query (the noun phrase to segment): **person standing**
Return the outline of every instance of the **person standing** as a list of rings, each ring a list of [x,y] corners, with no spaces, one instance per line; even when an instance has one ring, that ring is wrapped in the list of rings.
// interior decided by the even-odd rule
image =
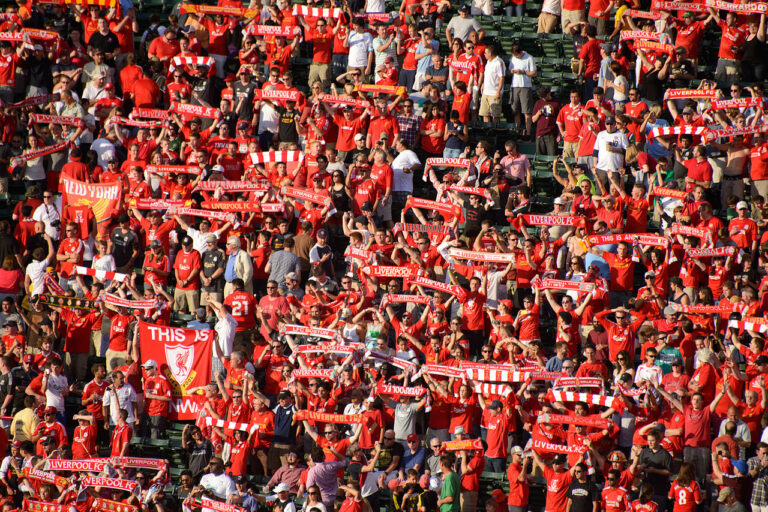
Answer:
[[[158,372],[158,363],[151,359],[145,362],[142,366],[145,372],[144,387],[145,404],[141,422],[140,422],[144,435],[148,434],[153,439],[157,439],[164,438],[167,424],[167,418],[171,396],[171,389],[166,378]]]
[[[533,100],[532,83],[531,79],[536,76],[537,72],[536,64],[534,58],[522,49],[517,43],[511,46],[511,55],[509,63],[509,73],[511,76],[511,104],[514,115],[515,122],[520,127],[521,117],[521,113],[525,120],[525,137],[529,139],[532,134],[532,124]]]
[[[454,457],[450,454],[446,453],[440,457],[441,476],[443,483],[441,490],[440,497],[437,503],[440,508],[440,512],[460,512],[460,492],[459,477],[453,470]]]
[[[225,269],[224,276],[226,283],[224,287],[224,297],[226,297],[234,291],[233,279],[240,278],[243,282],[245,291],[252,294],[253,292],[253,261],[245,250],[241,250],[241,245],[240,238],[236,236],[230,236],[227,240],[227,250],[229,254]]]
[[[501,101],[504,83],[505,67],[503,60],[499,57],[497,48],[493,45],[488,45],[485,50],[485,55],[487,62],[483,75],[482,94],[479,115],[483,117],[483,122],[498,122],[501,112]]]
[[[561,106],[560,102],[556,100],[552,97],[551,90],[548,86],[541,86],[539,90],[539,95],[540,99],[534,104],[533,109],[532,122],[536,124],[535,138],[536,142],[536,153],[540,155],[547,155],[552,156],[556,155],[557,147],[557,143],[556,139],[558,132],[557,119]]]

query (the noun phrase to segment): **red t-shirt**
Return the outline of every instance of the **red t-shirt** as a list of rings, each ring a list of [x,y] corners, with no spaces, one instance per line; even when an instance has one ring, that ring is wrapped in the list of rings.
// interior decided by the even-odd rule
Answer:
[[[171,391],[170,386],[167,380],[164,376],[158,374],[153,377],[148,377],[144,379],[144,384],[145,392],[148,391],[153,394],[171,399]],[[170,402],[156,399],[151,399],[147,398],[145,401],[145,410],[149,416],[158,416],[167,417]]]
[[[701,496],[700,489],[697,482],[693,481],[687,486],[681,486],[675,481],[671,486],[668,497],[672,500],[674,500],[673,507],[673,512],[695,512],[697,503],[701,501]]]
[[[599,73],[600,63],[601,63],[600,46],[604,41],[597,39],[588,40],[583,46],[579,54],[579,59],[584,59],[585,63],[584,68],[584,76],[588,78],[592,78]]]
[[[104,419],[103,412],[103,406],[102,399],[109,384],[105,379],[101,384],[92,379],[85,387],[83,391],[83,399],[89,398],[92,396],[97,396],[98,398],[89,403],[86,407],[89,412],[94,418],[95,420],[100,421]]]
[[[603,259],[607,262],[610,268],[610,291],[631,291],[633,288],[633,277],[635,264],[630,257],[620,258],[615,254],[606,252],[602,254]]]
[[[508,416],[503,411],[499,414],[488,418],[487,425],[487,440],[488,448],[485,455],[489,457],[499,457],[506,458],[508,454],[507,447],[508,444],[507,439],[510,429],[510,421]]]
[[[182,285],[182,281],[187,279],[192,273],[194,269],[202,270],[202,265],[200,255],[198,251],[193,249],[189,252],[183,250],[177,253],[174,267],[178,272],[178,277],[176,287],[177,289],[186,290],[196,290],[200,288],[200,283],[199,279],[194,279],[186,285]]]
[[[115,426],[115,427],[112,433],[112,448],[110,456],[121,456],[122,454],[123,447],[129,443],[133,436],[133,430],[128,424],[121,426]]]
[[[712,415],[708,406],[704,406],[701,410],[696,411],[691,406],[687,406],[684,412],[684,446],[697,447],[709,447],[711,443],[710,427]]]
[[[244,291],[237,291],[232,293],[224,300],[224,304],[231,306],[232,310],[231,316],[239,323],[236,328],[236,332],[240,332],[251,329],[256,325],[255,317],[254,313],[256,308],[256,298],[251,294]]]
[[[86,459],[91,457],[97,455],[96,446],[97,425],[95,423],[84,427],[78,426],[74,429],[72,444],[72,459]]]
[[[466,295],[467,300],[462,305],[462,329],[471,330],[475,331],[484,329],[484,319],[483,306],[486,301],[486,295],[479,292],[468,292]]]
[[[555,472],[552,468],[548,466],[544,468],[543,475],[547,483],[547,488],[545,508],[545,512],[565,512],[567,503],[567,493],[573,478],[571,473],[567,471]]]

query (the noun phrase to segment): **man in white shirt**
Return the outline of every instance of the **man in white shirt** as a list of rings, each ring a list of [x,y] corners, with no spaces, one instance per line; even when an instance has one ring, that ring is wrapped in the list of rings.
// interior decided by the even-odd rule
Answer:
[[[48,245],[47,258],[42,248],[36,248],[32,253],[32,261],[27,265],[24,286],[24,290],[30,290],[30,284],[32,289],[30,297],[34,297],[43,293],[45,289],[44,278],[46,272],[46,268],[51,265],[55,259],[56,253],[54,249],[51,237],[45,232],[44,237]]]
[[[223,500],[228,499],[230,495],[236,492],[236,487],[234,482],[228,475],[224,473],[224,465],[223,460],[219,457],[211,457],[208,467],[211,472],[202,476],[200,482],[200,486],[212,492],[218,499]]]
[[[498,49],[493,45],[488,45],[485,50],[485,55],[487,62],[483,76],[482,94],[479,115],[483,117],[484,122],[498,122],[501,112],[501,101],[503,89],[505,72],[506,71],[504,62],[498,55]]]
[[[354,18],[352,22],[353,31],[350,31],[344,43],[345,47],[349,48],[347,71],[357,69],[366,76],[371,74],[373,67],[374,58],[373,43],[373,38],[371,34],[365,31],[363,18]]]
[[[119,408],[127,410],[128,416],[126,419],[126,423],[133,427],[136,420],[135,415],[137,408],[137,396],[133,387],[125,381],[125,376],[121,370],[115,370],[112,375],[113,385],[109,386],[102,399],[104,417],[109,419],[109,425],[116,425],[119,412]],[[112,407],[112,396],[115,393],[117,397],[118,408]],[[107,422],[105,422],[105,428],[107,428]]]
[[[514,44],[511,48],[511,55],[509,63],[509,73],[512,77],[511,88],[511,104],[516,124],[520,124],[521,113],[525,116],[525,122],[526,136],[530,137],[532,125],[532,112],[534,103],[532,89],[532,83],[531,78],[536,76],[537,72],[536,64],[534,59],[531,55],[526,53],[518,44]]]
[[[45,223],[45,234],[55,241],[60,240],[61,224],[61,218],[58,209],[54,203],[54,197],[53,192],[46,190],[43,195],[43,203],[37,207],[32,216],[33,220]]]
[[[222,304],[214,300],[213,295],[205,291],[205,296],[209,306],[214,310],[218,319],[214,327],[217,337],[218,349],[214,351],[212,362],[212,375],[216,375],[217,371],[224,371],[224,367],[221,358],[229,359],[232,353],[236,330],[238,322],[232,317],[230,307]]]
[[[639,387],[646,381],[650,383],[655,387],[660,386],[663,375],[661,367],[656,364],[658,355],[656,348],[649,348],[646,352],[645,356],[646,360],[644,364],[639,365],[635,373],[634,383]]]
[[[624,159],[625,151],[628,145],[628,140],[625,134],[617,130],[616,125],[615,117],[607,117],[605,121],[606,130],[599,132],[596,137],[595,148],[598,152],[597,158],[593,156],[593,174],[605,184],[607,181],[607,172],[616,173],[624,166]]]
[[[398,156],[393,157],[391,153],[387,156],[393,171],[393,180],[392,191],[393,197],[392,210],[394,219],[400,219],[399,214],[405,206],[407,200],[413,193],[413,173],[416,168],[421,165],[420,161],[416,153],[409,148],[407,142],[401,138],[396,142],[395,147]]]

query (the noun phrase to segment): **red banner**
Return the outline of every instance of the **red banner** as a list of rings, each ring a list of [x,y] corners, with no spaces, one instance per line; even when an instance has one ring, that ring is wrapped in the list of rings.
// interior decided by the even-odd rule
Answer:
[[[538,417],[538,423],[545,423],[566,424],[584,426],[595,428],[605,429],[609,428],[612,422],[610,420],[603,418],[598,415],[582,416],[543,414]]]
[[[103,498],[96,498],[92,504],[92,510],[100,512],[139,512],[139,508],[133,505],[129,505],[124,503]]]
[[[65,175],[60,175],[60,190],[62,194],[62,204],[73,206],[90,206],[99,225],[99,235],[105,234],[107,229],[107,222],[120,207],[122,192],[122,188],[119,182],[99,184],[87,183],[72,179]]]
[[[293,418],[296,421],[308,420],[313,421],[318,421],[324,423],[338,423],[342,424],[363,423],[364,419],[362,414],[348,414],[350,415],[341,414],[321,413],[302,409],[295,412]]]
[[[477,450],[483,450],[482,441],[479,439],[466,439],[464,440],[455,440],[451,441],[443,442],[441,448],[442,451],[454,451]]]
[[[194,420],[199,409],[199,402],[187,394],[187,389],[208,384],[211,378],[211,366],[214,337],[214,331],[178,328],[163,326],[141,322],[139,326],[139,334],[142,362],[152,359],[158,363],[160,373],[166,377],[172,389],[172,399],[170,405],[169,420]]]
[[[570,445],[563,445],[541,441],[542,440],[533,440],[532,449],[539,453],[548,453],[571,454],[581,455],[583,453],[588,449],[584,446]]]
[[[259,9],[251,9],[229,6],[216,6],[204,5],[184,4],[180,6],[180,11],[183,15],[188,13],[192,14],[215,15],[220,14],[226,16],[231,16],[253,18],[258,17],[260,13]]]

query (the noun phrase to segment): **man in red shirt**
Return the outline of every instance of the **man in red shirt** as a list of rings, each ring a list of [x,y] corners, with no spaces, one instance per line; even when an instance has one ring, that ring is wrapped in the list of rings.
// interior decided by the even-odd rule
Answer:
[[[92,415],[88,413],[88,410],[81,410],[79,413],[73,416],[73,420],[77,421],[78,425],[73,432],[72,447],[72,460],[93,458],[98,456],[97,445],[97,424]]]
[[[623,350],[630,354],[635,354],[635,338],[637,331],[645,320],[645,317],[640,317],[631,324],[629,322],[629,316],[630,312],[624,307],[620,307],[611,310],[607,310],[597,313],[596,318],[608,333],[609,349],[609,360],[615,364],[619,352]],[[615,313],[616,323],[610,322],[606,318],[610,313]]]
[[[174,264],[174,271],[176,279],[176,286],[174,296],[174,311],[182,311],[186,305],[190,314],[194,314],[199,304],[199,294],[200,282],[198,277],[202,268],[202,263],[200,255],[193,247],[193,241],[191,237],[185,236],[182,240],[182,250],[177,255]]]
[[[103,428],[104,420],[102,401],[104,395],[109,384],[106,380],[106,369],[104,365],[100,364],[95,364],[92,368],[94,379],[87,383],[83,391],[81,400],[81,404],[85,406],[93,422],[97,427],[97,436],[96,440],[100,445],[108,442],[107,430]]]
[[[321,106],[326,109],[329,115],[332,115],[334,122],[338,128],[338,133],[336,145],[339,161],[344,161],[348,152],[355,149],[354,136],[359,133],[363,133],[364,122],[369,114],[368,109],[365,109],[360,116],[354,117],[354,107],[350,105],[344,106],[341,114],[335,110],[330,110],[326,103],[321,103]]]
[[[717,24],[722,31],[718,56],[717,67],[715,73],[715,78],[717,81],[733,83],[738,81],[739,67],[739,63],[740,59],[739,54],[741,48],[745,41],[747,32],[743,24],[739,22],[739,13],[732,11],[726,12],[726,19],[722,20],[714,9],[708,8],[711,17]]]
[[[165,63],[167,67],[173,57],[180,53],[180,48],[178,40],[176,38],[176,32],[174,28],[169,27],[162,36],[156,37],[150,44],[148,51],[148,55],[151,60],[159,61]]]
[[[490,404],[486,405],[485,400],[482,394],[478,394],[478,399],[480,406],[486,409],[490,412],[490,416],[487,420],[487,441],[488,447],[485,454],[487,466],[490,472],[501,473],[505,471],[504,466],[506,465],[507,457],[508,435],[511,428],[510,417],[514,409],[510,408],[503,412],[503,403],[499,400],[493,400]]]
[[[594,25],[588,25],[585,29],[588,41],[582,46],[578,56],[579,60],[578,74],[584,77],[584,97],[592,97],[593,91],[597,84],[597,77],[600,68],[601,58],[600,47],[603,41],[596,38],[597,30]]]
[[[732,240],[736,243],[739,248],[745,251],[749,251],[752,255],[756,254],[758,243],[758,228],[756,222],[749,217],[749,205],[744,201],[739,201],[736,206],[738,216],[730,221],[728,229]]]
[[[619,481],[621,477],[621,472],[612,468],[608,473],[606,480],[607,486],[602,490],[601,497],[601,512],[628,512],[630,509],[630,500],[625,489],[619,486]]]
[[[635,264],[630,253],[632,247],[626,242],[622,242],[618,244],[616,255],[594,246],[590,251],[602,257],[606,262],[610,268],[610,298],[612,306],[624,306],[629,299],[633,294],[633,279]]]
[[[580,103],[580,93],[575,90],[570,91],[570,103],[560,110],[557,117],[557,124],[564,143],[563,157],[568,158],[576,158],[579,146],[579,135],[582,124],[582,107]]]
[[[146,376],[144,379],[144,389],[145,403],[141,423],[146,437],[147,433],[153,439],[157,439],[164,438],[166,429],[169,406],[171,399],[171,391],[170,386],[166,378],[158,372],[158,364],[153,360],[149,359],[142,366]]]
[[[66,224],[65,230],[66,238],[62,240],[59,246],[56,257],[57,263],[57,271],[62,279],[74,279],[75,275],[75,266],[82,265],[85,248],[84,242],[78,236],[78,224],[71,222]]]
[[[311,86],[316,81],[322,82],[323,90],[327,90],[331,80],[331,72],[330,67],[334,35],[337,31],[342,21],[340,16],[337,20],[336,29],[331,29],[328,25],[326,19],[322,18],[318,19],[314,29],[309,28],[303,17],[299,17],[299,21],[305,27],[305,41],[313,43],[313,56],[308,78],[308,82]]]
[[[484,331],[485,317],[483,307],[487,301],[486,288],[486,275],[481,279],[473,276],[469,281],[470,289],[466,296],[466,300],[461,304],[460,313],[462,321],[462,330],[469,340],[471,355],[480,355],[481,347],[486,343]]]
[[[236,334],[234,344],[245,341],[246,342],[250,341],[251,332],[256,325],[256,300],[254,296],[244,290],[244,284],[242,279],[237,278],[232,281],[234,292],[227,296],[223,304],[231,307],[231,315],[237,321]]]
[[[21,59],[20,55],[24,45],[19,45],[19,49],[15,51],[9,41],[0,41],[0,98],[4,103],[9,104],[13,103],[14,99],[14,93],[16,69]]]
[[[564,468],[567,459],[566,455],[561,453],[554,456],[552,467],[548,466],[535,450],[532,452],[535,464],[539,466],[546,481],[547,485],[545,508],[545,512],[566,512],[567,494],[570,487],[575,469],[580,465],[575,463],[568,472]],[[581,463],[582,456],[579,460]]]

